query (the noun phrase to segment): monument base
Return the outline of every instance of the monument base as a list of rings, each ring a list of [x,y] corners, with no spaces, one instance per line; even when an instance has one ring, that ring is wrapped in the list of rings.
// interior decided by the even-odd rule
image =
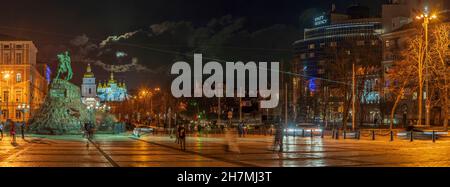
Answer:
[[[31,120],[29,130],[31,133],[42,134],[61,135],[66,134],[81,134],[84,122],[93,121],[89,116],[90,116],[85,105],[81,102],[81,95],[80,88],[73,84],[63,79],[54,79],[50,85],[50,89],[48,95],[47,95],[43,104],[39,110]]]

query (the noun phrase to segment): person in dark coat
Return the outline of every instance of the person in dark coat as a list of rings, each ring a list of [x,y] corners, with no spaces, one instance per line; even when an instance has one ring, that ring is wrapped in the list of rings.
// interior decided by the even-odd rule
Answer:
[[[182,150],[186,150],[186,130],[184,126],[185,125],[180,125],[179,129],[178,130],[178,134],[180,146]]]

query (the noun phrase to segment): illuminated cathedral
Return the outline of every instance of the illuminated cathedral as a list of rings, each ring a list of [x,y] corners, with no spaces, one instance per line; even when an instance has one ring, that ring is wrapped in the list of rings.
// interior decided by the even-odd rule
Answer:
[[[110,80],[107,82],[100,82],[97,89],[97,94],[100,99],[101,102],[118,102],[123,101],[128,97],[126,85],[124,82],[115,81],[113,72],[111,72]]]

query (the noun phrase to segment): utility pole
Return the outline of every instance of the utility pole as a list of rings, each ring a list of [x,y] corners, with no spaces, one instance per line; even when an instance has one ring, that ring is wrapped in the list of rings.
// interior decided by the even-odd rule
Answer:
[[[284,101],[285,105],[285,128],[288,127],[288,93],[287,88],[288,90],[288,85],[289,84],[285,83],[285,87],[284,91],[285,97],[285,103]]]
[[[352,69],[353,74],[352,79],[352,128],[353,132],[355,130],[356,114],[356,87],[355,89],[356,83],[356,77],[355,68],[355,64],[353,63],[352,67],[353,71]],[[344,125],[346,125],[345,123]]]

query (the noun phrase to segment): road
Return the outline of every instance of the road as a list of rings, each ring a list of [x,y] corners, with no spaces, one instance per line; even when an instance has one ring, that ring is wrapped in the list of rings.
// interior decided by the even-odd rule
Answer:
[[[273,152],[272,148],[273,136],[250,136],[238,139],[240,149],[240,153],[227,152],[224,148],[226,144],[222,136],[198,137],[188,137],[187,142],[187,150],[182,152],[172,138],[164,136],[144,136],[138,139],[128,135],[96,135],[94,142],[87,145],[87,141],[79,136],[51,136],[33,135],[27,137],[26,141],[19,139],[16,146],[11,145],[9,137],[5,137],[0,143],[0,166],[5,167],[160,167],[273,167],[316,167],[339,166],[351,167],[406,166],[450,166],[450,141],[438,141],[434,144],[430,141],[418,140],[411,142],[404,140],[397,140],[393,142],[383,138],[373,141],[368,139],[364,140],[341,139],[335,140],[328,137],[323,139],[319,137],[309,138],[291,137],[286,139],[284,153]]]

